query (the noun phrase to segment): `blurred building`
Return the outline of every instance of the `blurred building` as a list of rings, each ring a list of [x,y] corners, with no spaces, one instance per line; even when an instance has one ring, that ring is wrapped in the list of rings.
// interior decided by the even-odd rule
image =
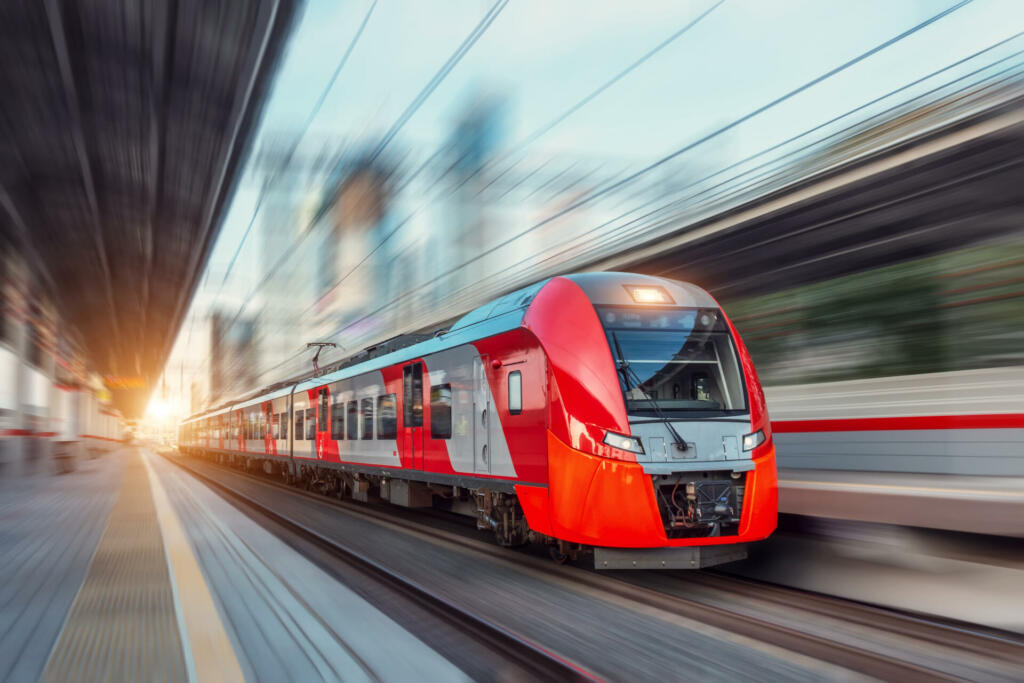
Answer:
[[[390,279],[388,265],[390,249],[383,241],[386,236],[386,221],[392,206],[391,171],[380,161],[361,156],[341,169],[341,177],[324,218],[322,259],[317,284],[316,318],[334,323],[353,320],[370,312],[375,304],[385,299]]]
[[[240,317],[234,320],[229,315],[222,312],[214,312],[210,318],[211,341],[210,346],[210,400],[214,404],[230,396],[233,387],[257,387],[259,373],[259,356],[256,341],[257,324],[255,317]]]

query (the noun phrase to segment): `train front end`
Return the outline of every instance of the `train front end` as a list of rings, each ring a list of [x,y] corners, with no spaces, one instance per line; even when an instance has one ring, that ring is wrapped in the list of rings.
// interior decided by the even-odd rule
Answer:
[[[548,533],[562,542],[592,547],[597,568],[677,568],[709,566],[745,557],[745,543],[767,538],[777,525],[777,483],[774,447],[763,393],[747,349],[717,302],[701,288],[677,281],[625,273],[585,273],[552,279],[536,296],[524,320],[545,349],[548,358],[550,411],[548,425],[549,485],[547,507]]]

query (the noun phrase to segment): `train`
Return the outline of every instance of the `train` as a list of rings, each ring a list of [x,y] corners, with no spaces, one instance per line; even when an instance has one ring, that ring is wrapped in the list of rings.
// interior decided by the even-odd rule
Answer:
[[[326,493],[364,501],[379,500],[410,508],[439,508],[475,517],[479,528],[492,531],[500,545],[544,544],[558,562],[590,555],[598,569],[698,568],[744,558],[747,544],[767,538],[776,528],[778,500],[775,448],[764,393],[747,349],[724,311],[710,294],[695,285],[664,278],[626,273],[599,272],[555,276],[498,298],[466,314],[449,328],[427,335],[406,335],[383,342],[313,376],[282,382],[183,420],[179,427],[179,451],[263,471]]]

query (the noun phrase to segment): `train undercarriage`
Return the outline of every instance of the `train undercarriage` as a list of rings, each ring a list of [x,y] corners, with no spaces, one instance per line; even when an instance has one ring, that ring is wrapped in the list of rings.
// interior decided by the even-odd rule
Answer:
[[[250,457],[234,452],[191,448],[183,452],[256,474],[266,475],[293,486],[331,498],[369,503],[385,502],[405,508],[441,510],[475,519],[477,529],[492,532],[499,547],[517,547],[532,544],[546,547],[550,557],[558,564],[592,558],[596,569],[699,568],[746,558],[745,546],[736,545],[676,548],[632,549],[597,548],[554,538],[530,529],[515,492],[480,488],[454,483],[426,482],[391,476],[384,472],[368,472],[336,466],[293,461],[287,457],[266,458]],[[727,535],[736,534],[743,497],[743,477],[730,477],[728,472],[696,472],[681,476],[653,478],[666,531],[670,538]]]

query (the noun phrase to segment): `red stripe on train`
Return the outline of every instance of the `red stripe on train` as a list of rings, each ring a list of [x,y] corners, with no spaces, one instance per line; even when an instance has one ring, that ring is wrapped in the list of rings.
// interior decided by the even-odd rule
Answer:
[[[1024,414],[986,414],[978,415],[922,416],[857,418],[810,420],[785,420],[772,422],[772,432],[779,433],[865,431],[902,430],[982,429],[995,429],[1024,428]]]

